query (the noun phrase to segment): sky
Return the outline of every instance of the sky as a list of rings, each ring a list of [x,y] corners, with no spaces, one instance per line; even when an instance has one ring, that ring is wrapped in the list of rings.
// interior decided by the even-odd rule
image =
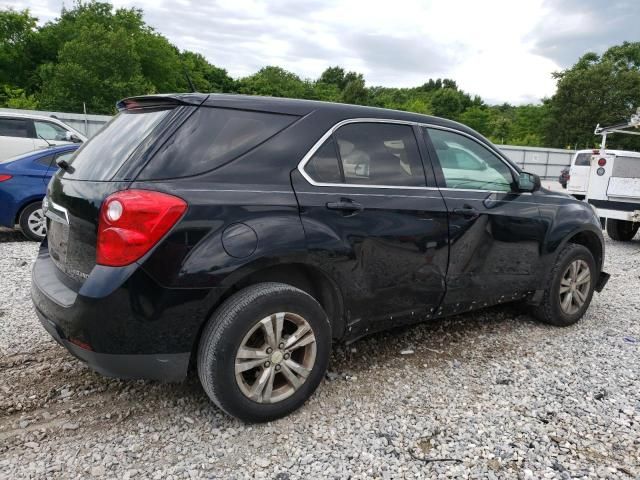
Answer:
[[[464,91],[480,96],[490,104],[507,102],[515,104],[536,103],[555,92],[555,83],[551,74],[574,64],[580,56],[589,51],[600,53],[621,41],[640,41],[640,0],[398,0],[394,1],[356,0],[206,0],[202,1],[180,0],[112,0],[114,6],[143,8],[146,21],[178,47],[202,53],[211,63],[226,69],[234,78],[250,75],[266,65],[278,65],[305,78],[316,79],[326,67],[337,65],[363,73],[368,86],[408,87],[421,85],[430,78],[453,78]],[[63,4],[61,0],[3,0],[0,4],[19,9],[28,8],[42,23],[58,17]]]

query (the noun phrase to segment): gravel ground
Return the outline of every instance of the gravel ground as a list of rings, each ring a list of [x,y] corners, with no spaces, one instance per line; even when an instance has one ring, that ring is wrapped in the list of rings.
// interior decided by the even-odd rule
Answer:
[[[30,266],[38,247],[14,234],[0,234],[0,478],[269,478],[274,479],[341,478],[640,478],[640,238],[628,244],[608,242],[607,270],[613,275],[605,292],[597,296],[582,322],[565,330],[542,325],[508,306],[377,335],[346,347],[335,347],[327,379],[303,409],[280,421],[251,427],[224,415],[208,401],[194,376],[182,385],[108,379],[95,374],[57,345],[39,325],[29,300]]]

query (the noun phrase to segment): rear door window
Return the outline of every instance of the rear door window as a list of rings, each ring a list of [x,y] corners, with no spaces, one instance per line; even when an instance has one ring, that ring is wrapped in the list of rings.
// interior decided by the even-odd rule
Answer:
[[[316,183],[338,183],[358,185],[409,187],[426,185],[424,170],[412,126],[387,123],[363,122],[350,124],[340,127],[314,154],[306,165],[304,171]]]
[[[174,134],[158,151],[139,176],[139,180],[152,180],[190,176],[200,174],[217,168],[235,159],[260,145],[294,122],[299,117],[272,113],[205,107],[200,107]]]
[[[77,151],[76,155],[70,160],[73,170],[64,172],[64,177],[79,180],[106,181],[111,180],[122,166],[131,156],[136,149],[169,113],[170,109],[141,109],[123,111],[117,115]]]
[[[14,137],[23,138],[30,138],[31,136],[29,130],[29,124],[27,120],[18,118],[0,118],[0,136]]]

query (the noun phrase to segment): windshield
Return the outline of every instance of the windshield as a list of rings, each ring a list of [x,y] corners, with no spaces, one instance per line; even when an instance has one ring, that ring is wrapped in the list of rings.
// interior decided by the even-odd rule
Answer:
[[[64,172],[63,177],[78,180],[107,181],[112,179],[116,173],[152,131],[169,113],[171,109],[140,110],[124,111],[118,114],[95,135],[79,149],[77,154],[70,160],[74,170]]]

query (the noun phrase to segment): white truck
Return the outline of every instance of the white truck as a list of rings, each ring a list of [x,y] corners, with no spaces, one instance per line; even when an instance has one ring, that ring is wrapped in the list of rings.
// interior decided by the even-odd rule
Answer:
[[[602,136],[602,143],[598,153],[591,156],[591,163],[589,175],[586,200],[597,208],[599,216],[606,219],[606,228],[609,235],[613,240],[628,241],[634,237],[640,227],[640,153],[636,152],[606,150],[607,136],[615,133],[620,134],[640,135],[640,107],[627,123],[604,127],[597,126],[594,133]]]

